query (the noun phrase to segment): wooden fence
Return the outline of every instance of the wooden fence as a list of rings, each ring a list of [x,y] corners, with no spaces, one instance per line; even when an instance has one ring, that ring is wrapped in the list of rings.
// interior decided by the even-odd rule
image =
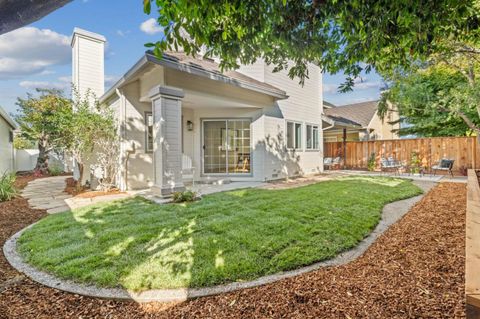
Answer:
[[[366,169],[368,164],[368,160],[372,153],[375,153],[376,167],[380,169],[380,159],[383,157],[392,157],[408,165],[411,160],[412,152],[417,152],[423,166],[429,168],[437,163],[441,158],[446,158],[455,160],[453,169],[457,171],[462,167],[467,168],[476,168],[480,167],[480,147],[478,146],[476,137],[442,137],[438,138],[426,138],[370,141],[354,142],[347,142],[343,146],[343,142],[326,142],[324,145],[324,157],[334,157],[341,156],[345,161],[346,168],[353,169]],[[344,146],[346,157],[343,156]]]

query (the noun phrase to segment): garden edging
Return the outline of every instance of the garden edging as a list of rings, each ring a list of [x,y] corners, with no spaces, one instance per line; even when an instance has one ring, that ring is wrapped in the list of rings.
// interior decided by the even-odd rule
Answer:
[[[110,299],[133,300],[140,302],[150,302],[155,301],[160,302],[183,301],[189,299],[219,294],[252,287],[260,286],[316,270],[323,267],[343,265],[361,256],[382,233],[406,214],[435,184],[431,182],[420,182],[416,181],[415,184],[424,190],[424,194],[391,203],[384,206],[381,219],[376,228],[355,247],[338,255],[334,258],[297,269],[261,277],[252,281],[238,282],[202,288],[161,289],[149,290],[137,293],[120,288],[103,288],[92,285],[81,284],[68,280],[64,280],[39,270],[23,261],[16,248],[18,239],[24,231],[33,226],[34,224],[29,225],[15,234],[6,241],[3,250],[5,256],[8,262],[17,270],[33,280],[46,286],[68,292],[86,296]]]

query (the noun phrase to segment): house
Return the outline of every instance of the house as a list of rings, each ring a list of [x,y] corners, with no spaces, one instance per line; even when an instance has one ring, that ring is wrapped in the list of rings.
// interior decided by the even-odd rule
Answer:
[[[324,120],[327,124],[324,128],[324,138],[325,142],[337,142],[343,140],[344,130],[348,141],[382,140],[387,139],[398,139],[399,137],[396,132],[400,127],[398,112],[390,111],[382,121],[377,112],[378,106],[378,101],[372,101],[346,105],[342,106],[336,106],[330,103],[324,101]]]
[[[135,189],[150,188],[158,194],[167,196],[174,191],[183,190],[186,182],[264,181],[300,175],[314,174],[323,171],[322,96],[322,74],[319,67],[312,64],[308,66],[309,76],[304,86],[289,78],[286,71],[274,73],[272,67],[260,60],[251,65],[241,67],[235,71],[221,71],[217,62],[200,54],[194,58],[180,51],[165,53],[160,60],[148,51],[110,88],[104,92],[104,36],[76,28],[72,40],[73,64],[72,82],[81,93],[89,89],[100,97],[100,102],[113,108],[118,118],[121,140],[120,172],[118,178],[118,186],[122,189]]]
[[[0,164],[0,176],[5,172],[15,172],[15,153],[13,143],[13,132],[16,127],[15,123],[4,110],[0,107]]]

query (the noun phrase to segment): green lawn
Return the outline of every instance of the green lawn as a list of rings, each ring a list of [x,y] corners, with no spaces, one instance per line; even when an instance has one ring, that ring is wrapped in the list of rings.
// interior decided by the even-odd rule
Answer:
[[[379,220],[382,207],[387,203],[420,194],[421,190],[409,181],[378,177],[351,177],[288,190],[269,190],[249,189],[226,192],[206,196],[200,201],[190,204],[157,205],[141,198],[136,198],[88,207],[70,212],[48,216],[24,233],[19,240],[19,250],[29,263],[64,278],[110,287],[120,286],[137,291],[159,288],[198,287],[251,279],[264,275],[292,269],[334,257],[338,253],[354,246],[373,230]]]

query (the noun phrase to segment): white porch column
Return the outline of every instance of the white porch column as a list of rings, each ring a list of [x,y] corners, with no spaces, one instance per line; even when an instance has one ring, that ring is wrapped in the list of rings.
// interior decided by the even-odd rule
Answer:
[[[174,192],[186,190],[181,175],[182,163],[181,138],[181,101],[184,96],[183,90],[176,88],[164,86],[156,86],[149,93],[152,103],[153,116],[154,154],[154,175],[155,179],[152,191],[163,197],[169,196]]]

